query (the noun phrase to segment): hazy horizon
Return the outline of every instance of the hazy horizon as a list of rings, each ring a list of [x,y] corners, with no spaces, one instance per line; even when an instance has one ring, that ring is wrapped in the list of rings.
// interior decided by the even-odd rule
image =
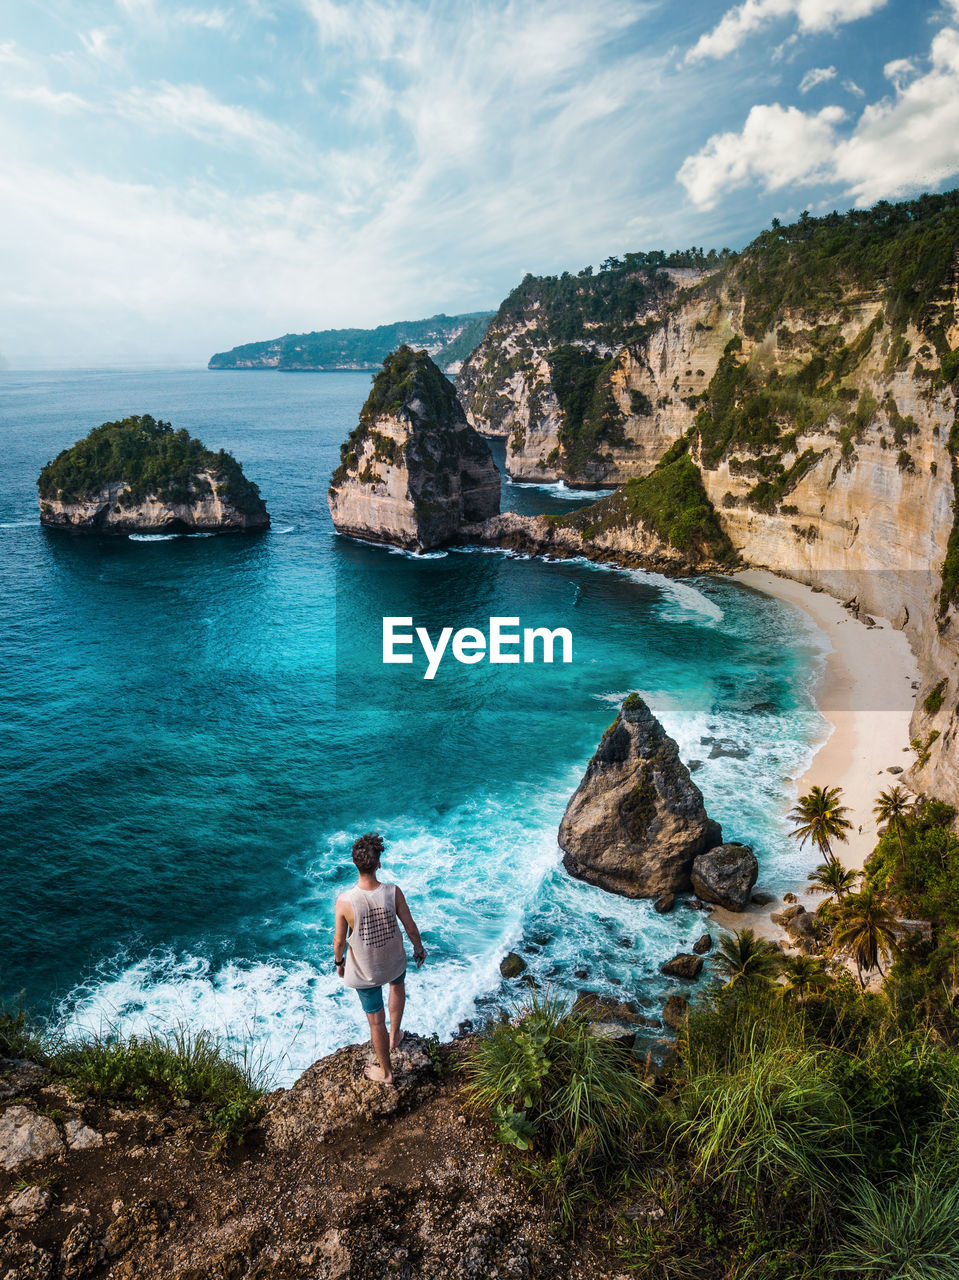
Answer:
[[[0,312],[0,369],[202,367],[216,351],[285,334],[493,309],[524,275],[574,271],[632,249],[742,246],[771,221],[944,189],[959,172],[959,0],[915,6],[904,0],[693,0],[681,8],[640,0],[595,0],[588,13],[571,0],[479,0],[467,9],[442,0],[249,0],[160,4],[150,0],[88,0],[81,15],[65,0],[23,4],[0,20],[1,218],[4,304]]]

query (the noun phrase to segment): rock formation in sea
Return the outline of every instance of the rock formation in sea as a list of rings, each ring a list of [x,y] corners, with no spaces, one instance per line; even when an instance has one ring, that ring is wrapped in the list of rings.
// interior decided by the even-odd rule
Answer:
[[[500,512],[500,477],[486,441],[469,425],[453,387],[425,352],[402,346],[385,359],[382,370],[377,374],[357,425],[341,449],[341,463],[333,475],[327,500],[337,532],[418,551],[455,541],[464,525],[484,521]]]
[[[256,484],[246,478],[239,463],[226,451],[213,452],[183,429],[175,431],[171,424],[144,415],[102,424],[43,468],[38,480],[41,525],[77,533],[100,534],[223,532],[255,531],[269,528],[269,516]]]
[[[625,701],[613,724],[606,730],[581,782],[568,804],[558,833],[566,870],[575,877],[630,898],[651,897],[690,890],[692,865],[698,855],[722,843],[721,826],[707,816],[702,795],[680,759],[676,742],[670,738],[642,698],[634,692]]]

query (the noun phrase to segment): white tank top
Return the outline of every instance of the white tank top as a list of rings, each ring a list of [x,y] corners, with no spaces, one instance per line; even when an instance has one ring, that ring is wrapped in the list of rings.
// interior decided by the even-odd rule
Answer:
[[[347,895],[353,908],[354,924],[348,940],[348,949],[344,973],[344,985],[360,989],[380,986],[401,976],[406,967],[406,954],[396,915],[395,904],[396,884],[379,884],[374,890],[364,890],[356,886]]]

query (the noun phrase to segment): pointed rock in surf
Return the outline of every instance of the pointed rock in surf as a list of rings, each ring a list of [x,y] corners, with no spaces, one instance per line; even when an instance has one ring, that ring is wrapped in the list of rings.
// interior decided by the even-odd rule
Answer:
[[[627,697],[615,721],[604,734],[580,784],[568,804],[559,831],[559,843],[564,852],[564,866],[572,876],[630,898],[653,897],[690,890],[693,859],[722,842],[721,826],[707,816],[701,793],[679,757],[678,748],[640,696],[634,692]]]
[[[333,474],[327,500],[337,532],[420,552],[455,540],[462,527],[499,514],[500,477],[486,441],[469,425],[453,387],[425,351],[415,351],[404,345],[387,357],[375,379],[357,425],[341,449],[341,464]]]

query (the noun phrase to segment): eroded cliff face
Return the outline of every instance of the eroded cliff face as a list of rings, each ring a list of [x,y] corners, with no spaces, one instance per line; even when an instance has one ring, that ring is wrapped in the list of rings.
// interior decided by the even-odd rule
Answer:
[[[604,297],[599,277],[565,277],[558,282],[525,281],[490,323],[483,341],[463,365],[456,382],[470,423],[482,433],[506,438],[506,467],[511,478],[529,482],[565,481],[579,486],[602,487],[619,484],[642,468],[650,470],[676,437],[684,417],[692,418],[684,399],[702,388],[712,375],[723,346],[721,339],[682,315],[667,340],[655,343],[647,353],[645,341],[626,345],[629,335],[658,333],[657,325],[683,290],[700,281],[706,273],[689,267],[610,272],[609,298]],[[564,286],[561,306],[551,294]]]
[[[958,414],[955,389],[929,373],[930,346],[912,324],[898,338],[884,321],[881,301],[874,297],[851,298],[842,314],[816,316],[816,325],[796,313],[756,340],[745,338],[736,362],[763,367],[766,375],[791,368],[827,327],[840,334],[847,348],[864,347],[865,352],[843,383],[851,416],[835,409],[817,423],[784,433],[786,437],[758,448],[730,447],[718,458],[702,439],[694,439],[693,450],[706,489],[735,548],[744,561],[822,588],[841,599],[854,602],[860,613],[887,618],[906,633],[919,659],[922,680],[910,729],[917,755],[908,779],[915,788],[959,804],[959,769],[954,751],[959,680],[959,631],[954,604],[941,610],[942,570],[955,517],[950,437]],[[956,302],[955,293],[941,307],[948,316]],[[942,701],[934,697],[927,711],[927,696],[938,687]],[[894,343],[909,354],[896,362]],[[954,328],[947,335],[953,347],[959,335]],[[882,706],[882,689],[875,689],[876,707]],[[763,476],[772,478],[762,492]]]
[[[641,332],[605,358],[596,378],[595,431],[586,450],[572,438],[557,399],[549,400],[547,375],[556,376],[555,352],[528,313],[506,330],[501,313],[472,359],[465,389],[475,422],[509,433],[508,468],[522,477],[617,485],[639,476],[657,480],[678,447],[694,462],[719,521],[741,562],[794,577],[903,628],[920,660],[921,679],[911,731],[916,758],[908,778],[914,788],[959,804],[959,770],[955,741],[959,695],[959,624],[955,600],[959,564],[942,576],[947,557],[959,559],[955,481],[959,451],[956,380],[959,339],[956,247],[949,209],[940,218],[936,267],[918,261],[911,277],[908,253],[878,273],[873,255],[905,234],[893,208],[887,229],[866,228],[866,247],[847,276],[825,270],[811,283],[796,260],[786,264],[793,276],[768,283],[766,253],[781,272],[778,236],[765,232],[753,257],[650,299]],[[711,548],[680,542],[686,510],[638,503],[629,519],[610,521],[607,499],[570,517],[508,518],[487,525],[481,538],[507,547],[638,563],[667,572],[702,571]],[[780,233],[802,255],[812,222]],[[531,364],[523,344],[529,333],[541,335]],[[489,356],[495,345],[508,358],[499,364]]]
[[[76,533],[115,535],[147,533],[239,532],[266,529],[271,521],[262,500],[249,511],[239,510],[226,495],[226,485],[211,471],[201,471],[192,478],[193,497],[186,501],[168,500],[149,494],[133,503],[128,501],[129,488],[124,480],[110,483],[73,501],[51,496],[40,498],[40,520],[45,527],[63,529]]]
[[[456,539],[464,524],[484,520],[500,512],[500,477],[487,444],[468,423],[452,386],[426,354],[403,347],[386,359],[361,413],[360,421],[341,451],[342,463],[333,476],[327,500],[337,532],[421,552]]]

